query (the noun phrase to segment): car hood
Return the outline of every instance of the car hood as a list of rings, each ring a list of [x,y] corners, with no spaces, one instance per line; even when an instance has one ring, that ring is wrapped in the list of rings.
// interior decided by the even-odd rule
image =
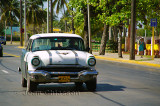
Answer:
[[[34,52],[34,55],[39,57],[42,63],[42,66],[51,65],[72,65],[79,64],[83,66],[89,65],[87,63],[87,61],[91,55],[92,57],[93,55],[83,51],[67,50],[49,50],[47,51],[40,51]]]

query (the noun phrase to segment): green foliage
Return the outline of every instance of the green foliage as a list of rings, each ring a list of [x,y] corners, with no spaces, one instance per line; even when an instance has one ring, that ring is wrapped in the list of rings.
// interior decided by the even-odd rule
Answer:
[[[138,37],[139,36],[143,36],[144,38],[145,34],[145,29],[137,29],[136,33]],[[152,34],[151,30],[146,30],[146,35],[147,37],[151,37],[152,35]]]
[[[10,0],[6,3],[4,3],[3,8],[1,8],[2,13],[1,16],[1,21],[5,21],[11,25],[13,25],[16,21],[17,23],[19,16],[20,18],[19,8],[19,4],[18,0]]]
[[[18,36],[13,36],[12,39],[14,41],[20,41],[20,37]],[[10,41],[11,40],[11,36],[6,36],[6,41]]]
[[[118,50],[118,42],[116,42],[113,40],[109,40],[106,45],[106,49],[111,50],[119,51]]]

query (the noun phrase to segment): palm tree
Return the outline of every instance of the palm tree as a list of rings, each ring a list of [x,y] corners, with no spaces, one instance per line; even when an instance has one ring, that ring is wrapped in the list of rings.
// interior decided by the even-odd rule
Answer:
[[[63,16],[62,16],[61,20],[63,20],[65,24],[65,32],[67,32],[67,20],[71,19],[71,17],[69,13],[69,12],[64,10]]]
[[[11,28],[11,45],[12,43],[12,26],[16,21],[17,23],[19,16],[20,18],[19,8],[19,4],[18,0],[9,0],[7,1],[9,2],[5,3],[6,0],[5,1],[3,0],[1,1],[1,5],[3,5],[3,7],[1,9],[2,12],[1,17],[1,22],[2,20],[5,21],[10,24]]]
[[[42,10],[43,9],[38,6],[42,4],[39,2],[39,0],[34,1],[36,0],[29,0],[29,3],[27,3],[26,13],[26,17],[27,25],[31,25],[32,23],[33,27],[33,33],[37,33],[35,29],[37,25],[38,26],[39,24],[39,26],[43,24],[46,20],[46,11]]]
[[[55,8],[56,5],[56,13],[58,14],[60,10],[60,9],[64,9],[64,5],[65,6],[67,7],[67,10],[69,10],[67,5],[67,0],[54,0],[53,4],[53,8]]]
[[[10,0],[0,0],[0,9],[4,8],[6,6]]]
[[[52,9],[56,7],[56,14],[58,14],[60,10],[60,9],[64,9],[64,5],[65,6],[67,7],[67,11],[69,11],[67,4],[67,0],[54,0],[54,1],[52,4],[52,0],[51,1],[52,5],[51,6],[51,10],[54,10]],[[51,23],[53,23],[52,20],[53,20],[51,16]],[[52,11],[51,14],[52,16]],[[53,7],[52,8],[52,6],[53,6]]]

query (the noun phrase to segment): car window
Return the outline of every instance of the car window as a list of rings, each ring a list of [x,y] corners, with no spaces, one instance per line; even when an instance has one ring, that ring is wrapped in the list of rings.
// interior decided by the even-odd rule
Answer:
[[[27,46],[26,50],[29,51],[31,50],[31,46],[32,40],[30,39]]]
[[[47,50],[77,50],[84,51],[84,43],[82,39],[81,38],[69,37],[48,37],[46,38],[39,38],[34,40],[32,46],[32,51],[36,51]]]

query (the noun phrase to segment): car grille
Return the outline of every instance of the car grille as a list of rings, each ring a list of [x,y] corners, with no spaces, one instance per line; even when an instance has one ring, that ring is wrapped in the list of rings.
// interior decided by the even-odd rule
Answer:
[[[67,74],[68,75],[62,75],[65,76],[71,76],[69,77],[74,78],[78,77],[78,74],[71,75]],[[51,78],[60,76],[61,75],[57,75],[51,74]]]
[[[49,65],[49,66],[37,68],[37,70],[44,70],[50,72],[79,72],[84,70],[88,70],[88,68],[86,67],[81,66],[77,65]]]

